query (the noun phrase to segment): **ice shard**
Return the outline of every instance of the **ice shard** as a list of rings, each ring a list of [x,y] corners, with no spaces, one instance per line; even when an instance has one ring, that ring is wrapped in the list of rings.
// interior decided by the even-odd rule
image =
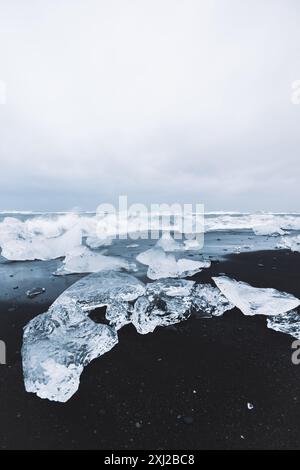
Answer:
[[[145,294],[137,299],[134,305],[132,314],[131,321],[140,334],[146,334],[151,333],[159,326],[167,326],[178,323],[188,318],[191,314],[192,298],[191,294],[194,283],[193,281],[170,279],[147,284]]]
[[[75,300],[64,297],[60,302],[56,302],[47,312],[36,317],[25,327],[22,351],[24,378],[26,391],[35,393],[40,397],[55,401],[65,402],[70,399],[79,387],[80,377],[84,367],[91,361],[113,348],[118,342],[117,334],[114,329],[107,325],[97,324],[90,319]]]
[[[219,289],[208,284],[197,284],[194,288],[192,292],[192,302],[193,310],[197,317],[204,318],[210,318],[213,316],[221,316],[225,311],[233,309],[234,305],[225,297]]]
[[[294,252],[300,252],[300,235],[295,236],[290,237],[288,236],[282,237],[280,242],[277,246],[277,248],[284,249],[288,249]]]
[[[100,253],[95,252],[84,246],[79,246],[67,253],[62,265],[55,273],[57,275],[63,275],[75,273],[90,273],[102,271],[117,270],[123,269],[130,270],[135,270],[137,266],[133,263],[130,263],[123,259],[118,257],[106,256]]]
[[[145,286],[134,277],[124,273],[114,272],[100,272],[83,278],[68,289],[54,302],[48,311],[31,320],[25,328],[22,351],[22,355],[25,387],[28,392],[36,393],[39,397],[51,400],[65,402],[77,391],[83,368],[92,360],[107,352],[117,344],[118,340],[116,329],[126,323],[127,318],[128,302],[133,301],[145,292]],[[90,319],[88,315],[91,310],[104,305],[108,306],[107,315],[114,327],[103,324],[97,324]]]
[[[237,281],[226,276],[222,276],[218,277],[213,277],[214,282],[223,294],[229,301],[231,303],[241,310],[244,315],[266,315],[268,316],[279,315],[294,309],[300,305],[300,300],[291,294],[279,291],[272,288],[256,288],[244,282]]]

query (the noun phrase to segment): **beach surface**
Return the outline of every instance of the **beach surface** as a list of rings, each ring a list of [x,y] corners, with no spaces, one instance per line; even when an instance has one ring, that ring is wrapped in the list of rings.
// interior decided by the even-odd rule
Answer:
[[[65,404],[42,400],[24,389],[21,354],[23,328],[33,317],[45,311],[60,293],[78,279],[79,275],[59,277],[51,276],[57,261],[46,263],[5,263],[1,265],[0,337],[7,345],[7,364],[0,367],[0,448],[5,449],[174,449],[300,449],[300,366],[293,365],[291,359],[293,338],[266,328],[266,317],[246,317],[237,309],[227,312],[221,317],[206,319],[191,318],[180,324],[165,328],[157,328],[153,334],[138,335],[131,324],[119,331],[119,343],[113,350],[91,363],[83,372],[79,391]],[[222,262],[213,262],[211,267],[192,277],[196,282],[211,282],[211,276],[223,273],[257,287],[271,287],[300,296],[299,270],[300,254],[279,250],[227,255]],[[33,299],[26,298],[25,290],[38,285],[46,288],[46,292]]]

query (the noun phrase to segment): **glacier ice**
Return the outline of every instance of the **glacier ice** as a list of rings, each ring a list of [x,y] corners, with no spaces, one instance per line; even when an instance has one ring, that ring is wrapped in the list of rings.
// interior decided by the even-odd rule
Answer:
[[[131,302],[145,293],[145,285],[135,277],[126,273],[116,271],[104,271],[91,274],[81,279],[71,286],[58,297],[53,305],[54,305],[64,297],[70,298],[76,300],[83,310],[92,310],[99,307],[106,306],[114,302]]]
[[[166,252],[170,252],[183,249],[183,246],[178,242],[167,232],[162,235],[162,237],[156,242],[156,247],[161,248]]]
[[[278,332],[284,333],[296,338],[296,339],[300,339],[300,315],[295,309],[286,313],[279,315],[275,317],[271,317],[267,319],[267,327],[274,330]]]
[[[26,291],[26,296],[31,299],[34,298],[39,295],[45,292],[47,290],[44,288],[37,287]]]
[[[191,315],[192,299],[191,293],[194,283],[193,281],[181,280],[167,279],[163,281],[159,281],[147,284],[145,294],[137,299],[134,305],[132,313],[131,320],[139,334],[146,334],[151,333],[159,326],[167,326],[175,324],[187,319]]]
[[[30,237],[24,235],[17,232],[14,236],[10,235],[7,239],[2,235],[2,239],[0,239],[0,244],[2,248],[2,256],[7,259],[12,261],[25,260],[47,260],[54,259],[65,256],[68,251],[73,247],[75,247],[81,244],[82,237],[81,232],[78,228],[72,228],[61,235],[51,238],[46,238],[42,235],[37,235]]]
[[[54,304],[47,312],[36,317],[25,327],[23,340],[22,355],[25,387],[27,392],[34,392],[41,398],[47,398],[54,401],[67,402],[79,387],[80,376],[85,366],[94,359],[113,348],[118,342],[117,334],[114,329],[107,325],[97,324],[90,319],[75,300],[64,298]]]
[[[101,271],[126,269],[127,270],[135,270],[137,266],[133,263],[130,263],[123,259],[118,257],[106,256],[100,253],[95,252],[84,246],[80,246],[75,248],[67,253],[62,265],[55,273],[57,275],[63,275],[75,273],[89,273]]]
[[[222,276],[218,277],[213,277],[214,282],[228,300],[231,303],[241,310],[244,315],[269,315],[267,316],[279,315],[294,309],[300,305],[300,300],[288,293],[283,292],[270,288],[255,288],[244,282],[237,281],[226,276]]]
[[[300,339],[300,315],[294,310],[300,303],[294,296],[271,289],[259,289],[223,276],[213,278],[217,287],[206,284],[198,284],[190,280],[174,278],[164,278],[145,284],[132,275],[117,271],[101,271],[89,275],[76,282],[59,296],[46,313],[41,314],[29,322],[24,331],[22,354],[25,387],[27,391],[35,393],[40,397],[63,402],[67,401],[78,389],[82,371],[89,362],[113,348],[118,342],[118,330],[131,322],[139,334],[152,333],[157,327],[173,325],[189,318],[192,313],[201,318],[209,318],[220,315],[236,306],[246,315],[262,314],[270,316],[277,315],[268,319],[268,327],[290,334]],[[91,312],[100,307],[106,307],[106,320],[108,324],[94,322],[89,316]]]
[[[173,254],[167,253],[160,247],[155,247],[139,254],[136,258],[140,263],[148,266],[147,275],[149,279],[155,280],[163,278],[174,278],[187,276],[191,276],[199,272],[204,268],[208,268],[211,264],[210,261],[196,261],[183,258],[177,261]]]
[[[289,236],[283,237],[281,238],[280,242],[277,246],[277,248],[284,249],[288,249],[294,252],[300,252],[300,235],[296,235],[298,236],[287,237]]]
[[[51,400],[65,402],[76,392],[79,386],[80,376],[85,366],[92,360],[113,348],[118,343],[117,328],[126,324],[126,311],[127,303],[134,300],[145,292],[145,286],[134,277],[126,273],[113,272],[101,272],[87,276],[73,285],[59,296],[46,313],[41,314],[29,322],[24,331],[22,354],[25,387],[28,392],[36,393],[39,397]],[[104,305],[108,306],[107,317],[116,328],[103,324],[97,324],[90,319],[88,315],[91,310]],[[124,317],[116,318],[120,312]]]
[[[231,310],[234,306],[222,293],[219,288],[211,286],[210,284],[197,284],[193,290],[192,303],[193,301],[193,309],[198,317],[205,318],[210,318],[213,316],[221,316],[226,310]]]

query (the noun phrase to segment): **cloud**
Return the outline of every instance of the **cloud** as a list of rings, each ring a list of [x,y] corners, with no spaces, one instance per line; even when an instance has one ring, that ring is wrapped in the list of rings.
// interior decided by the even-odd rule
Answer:
[[[296,176],[299,166],[300,132],[300,106],[291,105],[291,83],[300,78],[299,31],[298,19],[300,7],[297,0],[278,1],[198,0],[90,0],[34,1],[0,0],[0,28],[3,39],[0,45],[0,79],[6,83],[6,105],[0,107],[1,208],[51,210],[63,210],[76,206],[92,210],[100,203],[114,201],[119,194],[127,194],[132,202],[203,202],[208,210],[296,210],[300,191]]]

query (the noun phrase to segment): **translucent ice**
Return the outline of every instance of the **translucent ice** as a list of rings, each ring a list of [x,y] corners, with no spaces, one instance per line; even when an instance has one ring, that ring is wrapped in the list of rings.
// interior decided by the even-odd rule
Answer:
[[[237,307],[246,315],[256,315],[256,314],[272,316],[282,314],[295,308],[300,305],[300,300],[293,296],[293,295],[270,288],[255,288],[244,282],[238,281],[225,276],[218,277],[214,277],[213,279],[217,286],[228,300],[231,303]]]
[[[74,273],[89,273],[101,271],[126,269],[127,270],[134,270],[137,266],[133,263],[129,263],[125,260],[121,258],[103,255],[103,254],[95,252],[84,246],[80,246],[68,252],[63,262],[62,267],[57,270],[56,275],[64,275]]]
[[[159,326],[167,326],[178,323],[188,318],[191,314],[192,298],[191,294],[194,283],[193,281],[168,279],[166,280],[147,284],[145,295],[138,298],[134,305],[131,320],[137,331],[141,334],[151,333]]]
[[[291,335],[297,339],[300,339],[300,314],[294,310],[275,317],[267,318],[267,324],[268,328],[275,330],[275,331]]]
[[[37,287],[26,291],[26,296],[31,299],[45,292],[47,290],[44,288]]]
[[[289,237],[288,236],[284,237],[282,237],[280,242],[277,246],[277,248],[286,249],[288,249],[294,252],[300,252],[300,235],[297,236]]]
[[[73,247],[80,246],[82,237],[81,232],[78,228],[73,228],[59,236],[46,239],[43,235],[27,236],[15,233],[15,237],[11,236],[6,240],[4,236],[0,242],[2,249],[2,256],[9,260],[15,261],[18,260],[49,260],[65,256],[68,251]]]
[[[157,241],[156,246],[157,247],[162,248],[164,251],[169,252],[170,252],[183,249],[183,247],[181,244],[174,240],[174,238],[167,232],[162,235],[162,237]]]
[[[192,294],[193,309],[198,317],[207,318],[214,316],[221,316],[225,311],[230,310],[234,307],[222,293],[219,289],[208,284],[197,284],[194,288]]]
[[[108,351],[117,344],[118,340],[115,328],[102,324],[97,324],[89,318],[88,312],[98,307],[108,305],[107,316],[111,323],[118,328],[127,322],[127,312],[128,302],[132,301],[145,292],[145,286],[134,277],[124,273],[114,272],[103,272],[90,275],[82,279],[69,288],[55,301],[47,312],[36,317],[25,327],[22,352],[25,387],[27,391],[35,393],[42,398],[47,398],[51,400],[65,402],[77,391],[81,374],[85,366],[92,360]]]
[[[109,326],[94,323],[74,300],[63,297],[60,302],[56,302],[47,312],[36,317],[25,327],[22,354],[25,386],[26,391],[35,393],[41,398],[47,398],[54,401],[67,402],[79,387],[80,376],[85,366],[92,360],[108,351],[117,344],[117,333]]]
[[[156,280],[155,279],[190,276],[200,271],[204,268],[210,267],[210,261],[195,261],[182,258],[177,261],[174,255],[166,253],[162,248],[156,247],[139,254],[136,259],[141,263],[147,265],[148,267],[147,275],[149,279]]]

